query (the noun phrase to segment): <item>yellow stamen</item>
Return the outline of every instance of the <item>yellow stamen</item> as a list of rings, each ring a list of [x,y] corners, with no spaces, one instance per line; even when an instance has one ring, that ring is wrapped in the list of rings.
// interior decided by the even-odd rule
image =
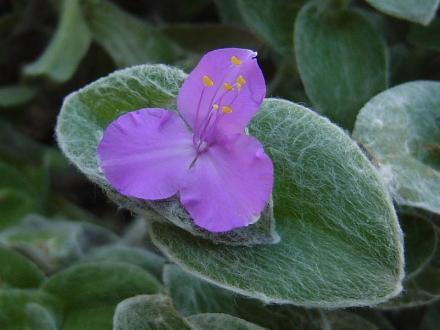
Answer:
[[[233,90],[233,87],[228,83],[224,83],[223,86],[224,90],[229,91]]]
[[[236,80],[237,83],[241,85],[243,85],[247,82],[246,81],[242,75],[239,75]]]
[[[235,85],[238,91],[240,91],[242,86],[241,84],[237,82]]]
[[[215,83],[211,80],[209,76],[205,75],[202,78],[202,80],[205,86],[208,87],[212,87],[214,84]]]
[[[231,59],[231,63],[234,65],[240,65],[241,63],[241,62],[236,56],[232,56]]]
[[[215,111],[216,110],[219,108],[219,105],[215,103],[215,105],[214,103],[212,107]]]
[[[223,106],[221,111],[226,114],[229,114],[233,112],[232,108],[228,106]]]

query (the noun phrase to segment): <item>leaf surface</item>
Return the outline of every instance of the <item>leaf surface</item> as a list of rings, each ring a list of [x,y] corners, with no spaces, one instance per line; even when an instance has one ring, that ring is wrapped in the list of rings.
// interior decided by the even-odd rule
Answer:
[[[304,107],[283,100],[267,99],[250,126],[250,133],[262,141],[275,166],[274,209],[281,240],[279,244],[249,248],[218,245],[196,238],[173,226],[159,223],[152,225],[152,237],[157,246],[174,261],[193,274],[233,291],[268,302],[279,302],[318,307],[335,307],[376,304],[400,293],[403,274],[402,238],[393,207],[376,172],[352,140],[335,125]]]

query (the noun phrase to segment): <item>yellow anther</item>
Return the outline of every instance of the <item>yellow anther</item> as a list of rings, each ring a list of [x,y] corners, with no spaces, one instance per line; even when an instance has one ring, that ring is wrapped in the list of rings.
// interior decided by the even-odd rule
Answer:
[[[223,106],[221,110],[223,113],[228,114],[232,113],[233,111],[231,107],[227,106]]]
[[[231,59],[231,63],[234,65],[240,65],[241,63],[241,62],[236,56],[232,56]]]
[[[241,84],[237,82],[235,85],[238,91],[240,91],[242,86]]]
[[[239,75],[236,80],[237,83],[241,85],[243,85],[247,82],[246,81],[242,75]]]
[[[214,84],[215,83],[211,80],[209,76],[205,75],[202,78],[202,80],[205,86],[208,87],[212,87]]]
[[[214,103],[212,107],[215,111],[216,110],[219,108],[219,105],[215,103],[215,105]]]
[[[228,83],[224,83],[223,86],[224,90],[229,91],[233,90],[233,87]]]

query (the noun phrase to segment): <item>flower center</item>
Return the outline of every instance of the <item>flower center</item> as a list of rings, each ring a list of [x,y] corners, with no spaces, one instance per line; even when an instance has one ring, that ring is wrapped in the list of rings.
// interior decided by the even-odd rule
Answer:
[[[211,140],[211,136],[216,129],[216,127],[222,117],[233,114],[235,110],[234,104],[242,88],[246,83],[245,77],[236,70],[243,62],[235,56],[230,57],[231,64],[229,70],[227,70],[222,78],[217,82],[213,80],[206,74],[201,77],[204,86],[199,97],[194,128],[194,137],[193,142],[198,154],[202,153],[209,147]],[[208,89],[214,89],[209,104],[208,111],[201,111],[202,104],[207,104],[203,102]]]

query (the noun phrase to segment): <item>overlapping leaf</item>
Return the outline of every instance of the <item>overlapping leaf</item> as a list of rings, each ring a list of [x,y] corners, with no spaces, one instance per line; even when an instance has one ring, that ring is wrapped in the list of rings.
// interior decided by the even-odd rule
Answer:
[[[81,60],[88,50],[91,42],[91,34],[87,25],[84,19],[79,0],[64,0],[62,7],[62,12],[59,24],[55,34],[43,54],[34,62],[26,66],[24,72],[30,76],[36,76],[43,75],[47,76],[55,81],[62,82],[68,80],[74,73]]]
[[[352,129],[357,114],[361,107],[372,97],[387,87],[387,55],[385,45],[377,31],[364,16],[353,10],[322,11],[319,1],[306,4],[301,10],[295,22],[295,52],[299,72],[307,94],[318,111],[345,128]]]
[[[439,4],[439,0],[426,0],[422,1],[414,0],[366,0],[368,3],[377,9],[385,13],[395,17],[404,19],[425,25],[429,24],[429,23],[434,17]]]
[[[153,241],[172,259],[188,271],[228,289],[269,302],[290,302],[298,305],[331,307],[375,304],[395,295],[401,290],[400,282],[403,275],[401,236],[392,205],[376,173],[358,148],[342,131],[321,117],[302,107],[283,100],[266,100],[261,110],[250,126],[250,132],[263,142],[275,165],[274,203],[278,229],[281,237],[281,243],[271,246],[260,246],[252,248],[221,246],[196,238],[173,226],[159,223],[153,225]]]
[[[353,135],[366,151],[378,169],[389,190],[398,204],[422,208],[435,213],[440,213],[440,124],[440,83],[431,81],[416,81],[402,84],[392,88],[376,96],[365,105],[359,113]]]

